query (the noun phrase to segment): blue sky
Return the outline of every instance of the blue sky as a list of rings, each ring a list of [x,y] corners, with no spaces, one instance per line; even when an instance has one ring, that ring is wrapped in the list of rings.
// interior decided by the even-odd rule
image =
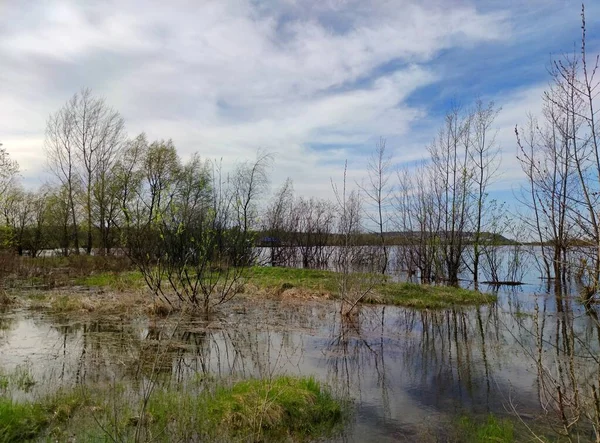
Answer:
[[[363,2],[358,0],[200,1],[149,2],[140,0],[85,2],[52,1],[0,1],[0,61],[0,141],[20,164],[26,186],[36,186],[48,179],[43,152],[45,119],[80,89],[87,86],[124,115],[131,138],[144,130],[150,139],[172,138],[183,158],[197,152],[207,158],[222,158],[227,165],[253,157],[259,148],[277,153],[271,182],[276,186],[291,176],[298,194],[331,197],[331,178],[340,179],[347,158],[351,182],[363,178],[368,158],[380,136],[386,137],[396,165],[409,164],[426,156],[426,146],[433,139],[450,104],[456,101],[468,107],[478,97],[496,102],[503,109],[497,120],[498,141],[503,149],[502,175],[495,183],[495,197],[509,200],[523,178],[515,156],[514,125],[525,123],[527,112],[539,113],[542,92],[549,82],[547,70],[552,57],[574,50],[580,37],[580,3],[566,0],[479,1],[445,0]],[[592,53],[600,47],[600,2],[587,2],[588,47]]]

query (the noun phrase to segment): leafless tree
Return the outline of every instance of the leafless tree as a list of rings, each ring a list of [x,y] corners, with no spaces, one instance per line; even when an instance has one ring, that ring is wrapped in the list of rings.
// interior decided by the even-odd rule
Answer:
[[[257,199],[264,194],[267,189],[269,183],[269,179],[267,173],[272,164],[273,158],[272,154],[266,152],[258,151],[255,162],[245,162],[239,165],[236,170],[233,177],[233,187],[235,195],[235,209],[237,214],[238,224],[244,233],[248,233],[256,221],[256,207]]]
[[[336,221],[336,209],[330,201],[323,199],[312,198],[308,199],[300,197],[295,204],[294,212],[298,227],[296,233],[295,238],[291,241],[299,250],[302,266],[305,268],[311,268],[324,269],[328,267],[333,250],[331,247]]]
[[[367,167],[368,177],[367,182],[362,184],[360,188],[371,206],[371,210],[365,211],[366,216],[375,226],[376,231],[379,236],[380,244],[382,249],[383,257],[381,261],[381,273],[385,275],[388,265],[389,257],[385,234],[387,230],[389,218],[388,212],[392,193],[392,189],[390,181],[391,173],[391,158],[386,152],[386,139],[380,138],[377,144],[375,151],[369,161]]]
[[[10,188],[14,186],[18,175],[19,170],[19,166],[16,161],[11,159],[9,154],[6,149],[2,147],[2,143],[0,143],[0,201]]]
[[[468,152],[470,165],[474,170],[472,177],[472,197],[474,201],[474,207],[471,211],[474,219],[472,223],[474,232],[472,237],[473,251],[472,260],[467,261],[472,267],[473,282],[477,283],[479,279],[479,265],[482,252],[482,232],[495,223],[495,217],[488,212],[489,200],[489,186],[497,176],[500,163],[500,147],[496,144],[495,135],[492,126],[500,110],[491,102],[486,105],[479,99],[471,115],[470,135],[473,139]]]
[[[80,188],[80,176],[77,166],[75,124],[72,111],[68,103],[48,118],[45,139],[45,149],[48,168],[57,179],[66,194],[68,202],[68,217],[71,221],[70,232],[70,237],[76,254],[79,254],[79,213],[77,205],[77,194]],[[70,241],[64,249],[65,254],[69,253]]]
[[[78,189],[82,192],[83,211],[86,219],[86,250],[89,255],[92,251],[94,226],[99,226],[101,231],[106,230],[108,224],[107,217],[106,198],[108,182],[107,175],[118,155],[124,140],[124,121],[120,114],[108,106],[103,99],[94,97],[89,89],[84,89],[77,93],[58,111],[48,118],[45,144],[49,167],[51,171],[68,192],[73,229],[75,252],[79,251],[78,219],[76,205]],[[93,218],[94,206],[98,208],[98,220]],[[99,197],[94,202],[94,196]]]
[[[436,139],[430,147],[433,188],[437,216],[441,218],[440,231],[440,250],[444,263],[445,279],[452,285],[458,284],[458,277],[463,261],[463,256],[467,242],[467,237],[470,215],[470,188],[473,176],[473,169],[469,165],[469,154],[472,149],[472,141],[471,134],[473,119],[471,115],[462,116],[460,108],[456,107],[447,114],[444,125]]]
[[[596,209],[600,203],[600,156],[595,102],[600,84],[596,77],[599,61],[598,57],[590,64],[586,49],[586,32],[585,11],[582,6],[581,52],[563,56],[554,62],[551,70],[552,82],[549,90],[544,93],[544,116],[545,124],[539,127],[536,121],[531,118],[527,132],[516,130],[519,147],[519,158],[528,177],[529,185],[529,205],[533,211],[534,225],[543,248],[546,273],[561,282],[565,282],[567,273],[573,268],[585,284],[587,300],[591,300],[598,291],[600,283],[600,223]],[[571,260],[568,253],[583,245],[578,251],[578,259]],[[551,246],[552,256],[546,255],[546,244]]]
[[[298,228],[298,220],[297,213],[294,209],[294,194],[292,181],[288,178],[277,192],[276,192],[266,210],[262,223],[263,227],[262,229],[263,235],[268,236],[261,243],[269,247],[270,257],[270,262],[272,266],[288,266],[293,263],[294,254],[295,250],[291,241]]]
[[[348,191],[347,186],[347,161],[344,166],[344,173],[341,187],[335,184],[332,178],[332,186],[336,201],[336,206],[338,214],[338,234],[341,238],[336,259],[335,268],[339,276],[338,283],[341,301],[340,312],[344,316],[348,317],[356,313],[355,309],[362,300],[371,293],[375,285],[379,280],[373,273],[374,269],[367,267],[374,262],[367,263],[363,262],[362,247],[357,240],[362,228],[361,223],[361,216],[362,212],[360,193],[356,190]]]

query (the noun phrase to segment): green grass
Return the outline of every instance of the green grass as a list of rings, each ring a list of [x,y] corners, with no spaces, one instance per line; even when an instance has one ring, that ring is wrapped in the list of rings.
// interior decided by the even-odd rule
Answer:
[[[318,291],[325,291],[334,294],[338,292],[338,275],[334,272],[322,270],[276,267],[253,267],[249,274],[249,282],[263,288],[274,289],[288,289],[294,287]]]
[[[354,274],[350,277],[354,283],[364,281],[373,281],[371,290],[362,302],[367,303],[388,304],[423,309],[442,309],[460,305],[475,305],[491,303],[497,300],[495,296],[465,289],[441,285],[424,285],[383,281],[380,275]],[[317,296],[328,294],[334,297],[339,297],[340,274],[331,271],[307,269],[272,267],[252,267],[247,274],[247,280],[249,284],[279,295],[286,290],[294,288],[303,291],[307,291]],[[125,272],[99,272],[73,279],[74,284],[79,286],[108,288],[114,292],[125,292],[145,288],[145,283],[141,274],[135,270]],[[81,309],[71,297],[52,299],[53,310],[68,312]]]
[[[271,381],[257,380],[243,381],[230,388],[217,389],[208,405],[207,417],[218,426],[229,429],[235,437],[244,436],[249,430],[260,440],[285,439],[292,436],[303,439],[324,434],[342,420],[343,412],[342,407],[318,382],[311,378],[299,378],[281,377]]]
[[[458,431],[460,435],[459,441],[471,443],[486,443],[490,442],[507,443],[515,441],[515,432],[513,423],[509,420],[505,419],[499,419],[491,414],[479,420],[465,416],[461,417],[458,423]]]
[[[29,440],[48,441],[65,441],[76,435],[78,441],[303,441],[316,439],[331,435],[339,430],[346,416],[345,403],[334,399],[328,390],[312,378],[277,377],[271,380],[245,380],[226,387],[213,380],[190,381],[185,387],[181,384],[156,386],[145,404],[132,386],[96,386],[59,393],[35,403],[17,403],[0,396],[0,443]]]
[[[440,285],[435,286],[427,285],[421,285],[413,283],[385,283],[375,288],[375,295],[367,298],[366,302],[390,304],[423,309],[441,309],[459,305],[477,305],[491,303],[497,300],[494,295],[487,294],[472,290]]]
[[[104,287],[109,288],[118,292],[123,292],[127,290],[144,288],[145,284],[142,274],[137,271],[127,271],[125,272],[101,272],[79,277],[74,280],[74,284],[77,285],[89,287]]]
[[[459,305],[474,305],[491,303],[497,300],[495,296],[472,290],[440,285],[435,286],[385,281],[380,283],[374,283],[370,294],[365,297],[364,303],[390,304],[421,309],[441,309]],[[340,275],[331,271],[289,268],[267,267],[255,267],[250,274],[250,282],[260,287],[280,293],[289,288],[296,288],[319,292],[329,292],[335,297],[339,296],[339,285]],[[369,276],[363,276],[358,275],[359,280],[362,277],[367,280]]]
[[[22,404],[16,403],[9,399],[0,396],[0,442],[3,443],[24,441],[32,438],[39,434],[48,422],[48,415],[41,405],[37,404]]]

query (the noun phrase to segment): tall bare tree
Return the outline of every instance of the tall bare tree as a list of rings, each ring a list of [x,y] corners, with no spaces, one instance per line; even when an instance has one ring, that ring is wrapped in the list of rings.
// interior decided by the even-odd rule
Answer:
[[[379,236],[379,240],[382,250],[383,256],[381,262],[381,273],[385,274],[388,266],[389,256],[385,236],[389,219],[388,213],[392,188],[390,183],[391,171],[391,158],[386,152],[386,139],[380,138],[370,159],[367,166],[368,177],[367,182],[362,184],[360,188],[371,206],[371,210],[365,211],[367,217],[375,226],[376,231]]]
[[[444,125],[435,141],[429,148],[431,163],[436,212],[441,219],[440,242],[440,250],[445,266],[445,277],[450,284],[458,284],[459,272],[463,263],[463,255],[467,244],[466,237],[470,214],[470,187],[472,182],[473,170],[469,165],[469,154],[472,148],[471,130],[473,122],[472,115],[463,115],[459,108],[455,107],[446,116]]]
[[[47,164],[49,169],[59,182],[60,186],[66,195],[68,210],[67,216],[71,223],[70,229],[66,224],[65,229],[69,230],[70,241],[64,247],[64,253],[68,254],[72,240],[75,254],[79,254],[79,213],[77,205],[77,194],[80,188],[80,177],[77,164],[74,119],[69,102],[58,111],[49,117],[46,128],[45,141],[45,148]]]
[[[119,153],[125,137],[124,121],[120,114],[108,106],[103,99],[94,97],[89,89],[84,89],[77,93],[58,111],[49,117],[47,125],[45,146],[50,169],[61,183],[67,189],[73,228],[75,251],[79,250],[78,220],[76,204],[78,190],[82,192],[83,210],[86,221],[86,252],[90,255],[93,244],[93,229],[97,224],[101,230],[106,229],[106,189],[108,185],[107,175]],[[98,208],[99,219],[95,220],[93,216],[95,204]],[[98,201],[93,201],[96,195]]]
[[[473,184],[472,196],[475,201],[475,206],[473,212],[473,258],[468,262],[472,264],[472,273],[474,282],[477,283],[479,279],[479,265],[482,252],[482,231],[490,225],[495,225],[495,217],[488,211],[489,201],[489,186],[496,177],[499,169],[501,148],[496,144],[495,133],[492,126],[500,110],[491,102],[486,105],[480,100],[478,100],[471,114],[471,135],[473,139],[468,153],[470,166],[475,170],[472,176]]]

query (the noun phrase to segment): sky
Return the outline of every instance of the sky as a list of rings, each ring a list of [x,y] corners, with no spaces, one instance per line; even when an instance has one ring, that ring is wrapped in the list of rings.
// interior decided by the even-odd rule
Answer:
[[[427,156],[426,146],[434,139],[445,114],[455,102],[468,107],[478,98],[503,108],[494,125],[502,152],[502,172],[493,185],[496,197],[510,202],[524,177],[516,159],[515,124],[526,124],[527,114],[540,112],[542,92],[548,87],[550,60],[577,48],[580,32],[581,3],[568,0],[381,0],[257,0],[183,1],[109,0],[93,2],[46,0],[0,0],[0,142],[20,165],[25,186],[34,188],[49,179],[43,150],[46,119],[82,88],[88,88],[124,116],[130,138],[144,131],[150,140],[171,138],[184,160],[196,152],[205,158],[222,159],[225,165],[254,158],[258,149],[274,153],[275,159],[271,174],[273,189],[290,176],[298,195],[332,197],[331,180],[340,181],[347,160],[349,182],[356,183],[366,176],[366,163],[380,137],[385,138],[395,166],[410,165]],[[586,10],[590,52],[600,47],[600,1],[587,1]]]

